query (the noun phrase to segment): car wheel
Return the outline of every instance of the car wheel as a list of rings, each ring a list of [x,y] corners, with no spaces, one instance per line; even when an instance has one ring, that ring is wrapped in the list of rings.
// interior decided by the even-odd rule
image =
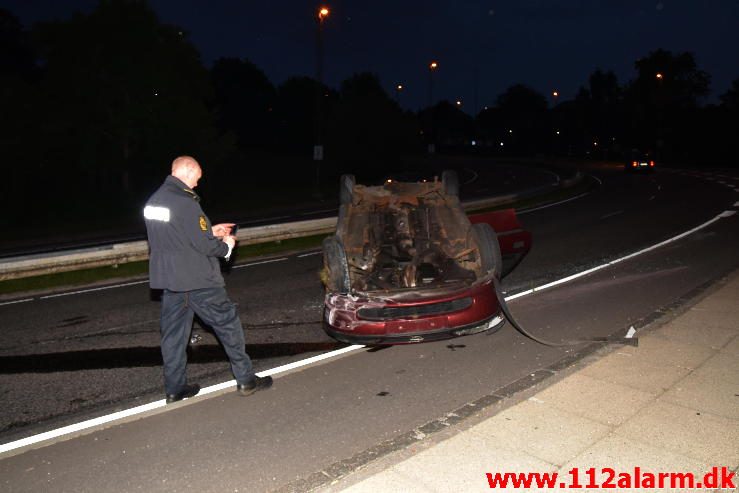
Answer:
[[[348,264],[344,247],[336,236],[332,236],[325,239],[322,244],[324,261],[324,268],[326,271],[325,281],[329,291],[344,294],[348,293],[350,289],[350,284]]]
[[[355,175],[351,174],[345,174],[340,177],[340,185],[339,196],[341,205],[345,204],[349,204],[352,202],[353,194],[353,189],[356,183]]]
[[[468,247],[477,247],[482,272],[486,276],[489,272],[494,271],[496,277],[500,279],[502,268],[502,257],[497,236],[493,228],[488,223],[479,223],[471,226],[468,236]]]
[[[458,196],[459,192],[459,180],[456,171],[452,170],[443,170],[441,177],[444,191],[447,195]]]

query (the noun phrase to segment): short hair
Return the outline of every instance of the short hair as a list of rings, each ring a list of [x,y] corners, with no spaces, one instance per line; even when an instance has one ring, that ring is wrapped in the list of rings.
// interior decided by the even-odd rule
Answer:
[[[172,175],[181,170],[184,171],[192,169],[200,169],[199,163],[192,156],[183,155],[183,156],[176,157],[172,163]]]

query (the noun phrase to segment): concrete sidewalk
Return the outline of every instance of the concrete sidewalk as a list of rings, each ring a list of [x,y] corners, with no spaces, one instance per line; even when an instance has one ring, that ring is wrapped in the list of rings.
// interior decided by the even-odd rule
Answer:
[[[408,491],[433,492],[492,491],[486,473],[559,472],[554,489],[519,488],[528,491],[552,491],[572,484],[573,478],[569,471],[579,467],[579,482],[585,490],[591,479],[586,469],[595,468],[594,483],[600,485],[607,479],[600,468],[611,468],[616,472],[612,484],[617,487],[620,473],[629,473],[635,480],[635,466],[644,473],[694,473],[698,482],[714,467],[739,470],[739,271],[735,271],[726,282],[714,287],[699,301],[668,323],[640,334],[639,347],[616,347],[603,357],[589,358],[552,386],[524,394],[517,403],[501,411],[501,406],[492,406],[477,416],[417,444],[383,458],[319,491],[377,492]],[[721,490],[739,492],[739,474],[734,474],[734,488]],[[635,491],[656,491],[661,489],[643,487]],[[708,487],[700,491],[717,491]]]

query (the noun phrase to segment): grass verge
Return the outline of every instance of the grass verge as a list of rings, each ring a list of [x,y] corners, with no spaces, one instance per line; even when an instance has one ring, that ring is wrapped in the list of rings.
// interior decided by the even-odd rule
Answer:
[[[131,278],[146,277],[148,273],[148,260],[118,265],[102,267],[9,280],[0,282],[0,295],[7,295],[17,293],[45,290],[62,287],[71,287],[83,285],[88,285],[116,278]],[[290,251],[309,249],[320,246],[323,239],[327,235],[315,235],[311,236],[251,245],[239,247],[235,253],[234,262],[243,263],[246,259],[270,255]]]

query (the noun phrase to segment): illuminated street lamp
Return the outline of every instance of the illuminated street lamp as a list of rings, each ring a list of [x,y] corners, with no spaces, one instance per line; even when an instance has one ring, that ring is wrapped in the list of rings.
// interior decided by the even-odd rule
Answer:
[[[461,107],[462,106],[462,102],[461,100],[457,100],[456,103],[457,107]]]
[[[430,129],[430,133],[428,147],[428,153],[432,155],[435,154],[435,146],[436,134],[434,114],[432,109],[433,99],[433,74],[438,68],[438,61],[431,61],[428,66],[428,128]]]
[[[320,163],[323,159],[324,155],[323,138],[323,128],[324,124],[323,119],[324,94],[323,85],[323,26],[325,19],[330,15],[330,10],[325,6],[321,6],[318,10],[316,17],[317,22],[316,37],[316,101],[314,129],[315,135],[315,142],[313,152],[313,159],[316,163],[316,181],[315,185],[316,189],[315,194],[320,197],[320,176],[321,168]]]
[[[404,88],[405,87],[401,84],[397,84],[395,88],[396,94],[396,101],[399,105],[400,103],[400,95]]]
[[[429,92],[428,99],[429,97],[428,106],[431,107],[433,103],[433,73],[437,70],[438,66],[438,62],[432,61],[429,65]]]
[[[659,72],[655,75],[656,79],[661,80],[663,79],[663,74]]]

